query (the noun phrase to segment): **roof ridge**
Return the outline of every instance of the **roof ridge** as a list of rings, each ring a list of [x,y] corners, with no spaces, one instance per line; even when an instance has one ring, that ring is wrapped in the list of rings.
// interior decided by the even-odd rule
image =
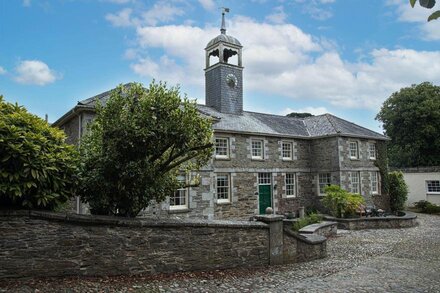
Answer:
[[[334,116],[328,113],[326,113],[325,116],[334,129],[336,133],[341,133],[341,132],[336,126],[334,122],[334,121],[331,120],[333,119],[329,119]]]

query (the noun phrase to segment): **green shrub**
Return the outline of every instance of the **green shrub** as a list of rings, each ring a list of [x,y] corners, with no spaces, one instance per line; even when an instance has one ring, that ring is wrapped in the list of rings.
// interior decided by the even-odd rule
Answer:
[[[421,200],[421,201],[415,203],[415,207],[421,212],[424,213],[432,214],[436,214],[440,213],[440,206],[433,204],[430,202],[425,200]]]
[[[417,209],[421,212],[426,212],[427,206],[432,203],[425,200],[421,200],[419,201],[414,204]]]
[[[365,202],[364,198],[358,194],[354,194],[350,193],[343,189],[339,186],[335,185],[330,185],[325,188],[326,195],[322,200],[323,205],[329,209],[332,215],[339,218],[348,217],[356,214],[356,212]]]
[[[63,132],[50,126],[47,122],[36,116],[27,112],[24,107],[5,102],[0,95],[0,206],[5,207],[22,208],[22,207],[54,210],[74,195],[77,179],[78,155],[73,146],[68,145],[64,142],[65,136]]]
[[[403,173],[399,171],[389,172],[389,189],[390,205],[391,211],[395,212],[403,210],[405,207],[405,203],[407,199],[408,195],[408,188],[404,180]]]
[[[322,216],[321,216],[316,213],[311,213],[310,215],[306,216],[303,218],[301,218],[294,222],[292,228],[294,231],[298,231],[302,228],[308,225],[315,224],[313,223],[318,223],[322,221]]]

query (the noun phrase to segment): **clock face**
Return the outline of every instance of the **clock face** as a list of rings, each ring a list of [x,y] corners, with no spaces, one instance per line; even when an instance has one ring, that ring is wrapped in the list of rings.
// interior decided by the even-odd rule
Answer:
[[[227,83],[229,87],[234,88],[237,86],[238,82],[237,77],[233,74],[228,74],[226,77],[226,83]]]

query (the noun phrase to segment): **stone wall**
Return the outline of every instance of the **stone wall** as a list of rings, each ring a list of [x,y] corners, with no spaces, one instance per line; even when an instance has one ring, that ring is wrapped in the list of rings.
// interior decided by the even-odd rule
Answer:
[[[341,218],[336,218],[328,216],[324,216],[326,220],[333,221],[338,223],[338,228],[341,229],[351,230],[374,229],[401,228],[406,228],[413,227],[418,225],[417,220],[417,216],[411,213],[407,212],[404,216],[370,217],[365,217],[349,219]]]
[[[252,221],[165,220],[149,219],[129,219],[99,216],[85,216],[32,211],[0,211],[0,279],[7,278],[64,276],[76,275],[89,276],[126,275],[167,273],[182,271],[209,270],[242,267],[252,267],[294,262],[300,260],[315,259],[318,251],[325,251],[325,237],[311,241],[293,237],[284,238],[282,216],[261,216],[261,220],[269,224]],[[320,257],[326,256],[321,253]]]
[[[107,275],[122,275],[168,273],[180,271],[208,270],[241,267],[263,266],[269,264],[269,232],[266,224],[255,222],[166,221],[130,220],[107,217],[96,217],[72,215],[68,216],[64,215],[44,212],[15,212],[11,214],[0,213],[0,236],[0,278],[35,277],[78,275],[90,276]]]

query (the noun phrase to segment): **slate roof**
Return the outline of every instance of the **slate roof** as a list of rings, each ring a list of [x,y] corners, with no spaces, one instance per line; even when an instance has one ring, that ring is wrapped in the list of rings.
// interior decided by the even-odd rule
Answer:
[[[222,113],[214,109],[214,108],[199,104],[197,106],[201,114],[211,117],[215,119],[213,126],[214,130],[226,132],[243,132],[258,135],[265,135],[286,137],[307,138],[313,138],[329,136],[344,136],[368,138],[382,140],[388,140],[389,138],[383,135],[353,123],[329,114],[314,116],[303,118],[298,118],[269,114],[245,111],[241,115]],[[110,97],[111,90],[78,102],[77,106],[57,120],[53,125],[60,126],[80,109],[93,111],[98,100],[103,106]],[[123,87],[129,87],[132,83],[126,83]]]
[[[245,111],[241,115],[222,113],[210,107],[203,105],[197,105],[199,110],[203,114],[217,119],[213,126],[213,130],[228,132],[241,132],[279,136],[307,138],[312,138],[330,136],[340,136],[361,137],[382,140],[388,140],[388,137],[330,114],[326,114],[303,118],[298,118],[269,114]]]

